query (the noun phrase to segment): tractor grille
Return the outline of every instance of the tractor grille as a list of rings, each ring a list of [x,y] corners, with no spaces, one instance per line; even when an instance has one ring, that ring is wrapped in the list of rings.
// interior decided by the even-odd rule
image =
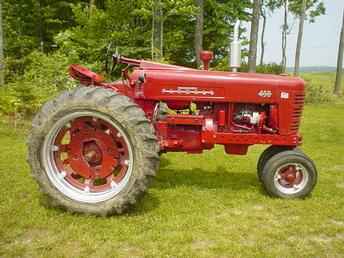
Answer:
[[[300,121],[302,114],[304,103],[305,96],[303,93],[299,93],[294,95],[294,101],[292,117],[291,125],[290,129],[293,133],[297,133],[298,129],[299,129]]]

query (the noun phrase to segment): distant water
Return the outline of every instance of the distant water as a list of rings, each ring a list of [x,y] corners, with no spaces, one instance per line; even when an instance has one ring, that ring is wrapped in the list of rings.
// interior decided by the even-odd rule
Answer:
[[[307,67],[300,67],[300,72],[334,72],[336,71],[336,67],[324,66],[309,66]],[[287,70],[287,72],[293,72],[294,68],[292,67],[288,67]]]

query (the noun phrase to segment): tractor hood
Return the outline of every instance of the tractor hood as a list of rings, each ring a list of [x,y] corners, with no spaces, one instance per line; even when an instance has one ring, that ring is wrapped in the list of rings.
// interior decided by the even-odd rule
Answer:
[[[301,78],[284,75],[274,75],[266,74],[248,73],[226,72],[199,70],[179,66],[161,65],[155,66],[151,63],[141,66],[138,72],[144,74],[148,83],[185,86],[204,87],[210,87],[208,86],[217,87],[238,86],[247,87],[254,86],[271,88],[270,87],[292,88],[296,90],[304,90],[304,82]]]
[[[304,90],[304,81],[298,77],[293,77],[286,75],[275,75],[267,74],[249,73],[227,72],[217,71],[201,70],[174,65],[164,64],[142,60],[139,63],[138,69],[141,73],[143,72],[147,80],[164,83],[173,84],[178,84],[182,85],[186,84],[192,86],[205,86],[209,85],[216,86],[227,86],[231,85],[242,86],[278,86],[293,87],[300,90]]]
[[[287,76],[270,75],[264,74],[248,73],[226,72],[212,71],[191,69],[178,66],[158,65],[155,68],[150,62],[136,68],[130,76],[133,82],[137,78],[144,78],[144,82],[143,87],[144,91],[143,96],[153,100],[180,100],[195,99],[203,101],[210,101],[221,102],[225,100],[233,102],[238,102],[257,103],[261,102],[268,103],[276,103],[280,100],[281,96],[288,96],[288,99],[295,94],[304,94],[304,83],[303,79]]]

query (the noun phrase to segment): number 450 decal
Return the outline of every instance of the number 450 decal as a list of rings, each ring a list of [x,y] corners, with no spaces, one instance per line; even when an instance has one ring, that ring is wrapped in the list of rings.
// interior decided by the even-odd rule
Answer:
[[[261,90],[258,92],[258,96],[265,98],[271,98],[272,94],[273,93],[269,90]]]

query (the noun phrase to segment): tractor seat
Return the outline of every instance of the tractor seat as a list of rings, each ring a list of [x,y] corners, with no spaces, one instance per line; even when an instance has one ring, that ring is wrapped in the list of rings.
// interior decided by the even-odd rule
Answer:
[[[70,65],[69,72],[70,76],[76,80],[79,80],[81,84],[88,86],[89,85],[102,85],[103,81],[104,83],[104,78],[100,75],[94,72],[83,66],[76,64]]]

